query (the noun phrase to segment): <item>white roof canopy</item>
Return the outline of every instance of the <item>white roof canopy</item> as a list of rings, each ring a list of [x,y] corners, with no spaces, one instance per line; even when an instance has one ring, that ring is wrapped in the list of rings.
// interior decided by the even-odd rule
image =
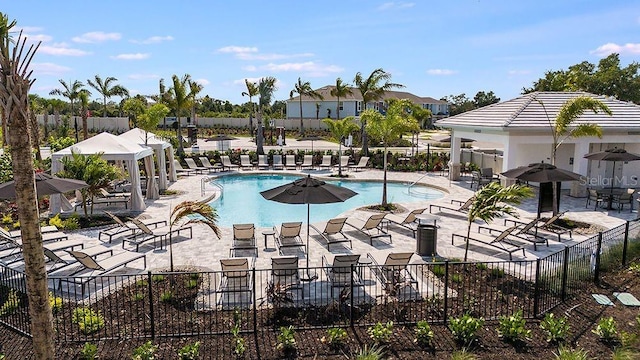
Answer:
[[[118,136],[132,142],[142,145],[146,145],[154,149],[156,156],[158,171],[159,182],[158,186],[159,190],[166,190],[168,187],[168,180],[172,181],[176,181],[177,177],[173,162],[173,148],[171,144],[153,133],[138,128],[134,128]],[[169,157],[169,161],[165,161],[165,155]],[[169,149],[168,153],[164,154],[166,149]],[[167,171],[167,165],[169,168]]]

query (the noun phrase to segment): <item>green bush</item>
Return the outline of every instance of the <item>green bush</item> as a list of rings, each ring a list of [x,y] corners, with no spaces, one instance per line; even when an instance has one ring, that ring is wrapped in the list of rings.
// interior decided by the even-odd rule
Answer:
[[[157,275],[152,275],[152,281],[158,283],[156,282],[161,282],[165,280],[165,276],[160,274],[155,274]]]
[[[522,310],[518,310],[516,313],[510,316],[502,316],[499,318],[498,335],[502,338],[507,341],[514,341],[525,340],[529,338],[531,331],[525,328],[526,322],[523,317]]]
[[[55,313],[61,309],[63,304],[63,299],[60,297],[55,296],[52,292],[49,292],[49,302],[53,313]]]
[[[435,265],[431,267],[431,270],[434,275],[438,277],[442,277],[445,275],[446,271],[446,269],[444,265]]]
[[[13,314],[18,308],[20,305],[20,299],[18,296],[17,292],[15,290],[11,289],[8,295],[8,299],[4,302],[0,308],[0,316],[5,316]]]
[[[178,351],[178,355],[181,360],[196,360],[199,355],[200,342],[198,341],[192,344],[188,344],[183,347]]]
[[[449,324],[449,328],[453,335],[456,340],[460,343],[467,345],[472,343],[476,339],[477,331],[483,326],[484,322],[484,318],[475,318],[468,314],[461,316],[463,317],[450,319]]]
[[[390,321],[385,324],[378,322],[373,326],[368,328],[367,332],[374,343],[379,345],[388,343],[393,333],[393,323],[394,322]]]
[[[163,302],[169,302],[173,299],[173,295],[172,291],[169,290],[164,292],[160,294],[160,300]]]
[[[321,342],[327,344],[332,347],[339,347],[343,345],[347,339],[348,335],[346,330],[342,328],[331,328],[327,330],[327,334],[321,338]]]
[[[547,341],[553,343],[560,343],[564,341],[568,336],[569,328],[570,328],[565,317],[556,318],[553,313],[547,313],[544,318],[540,325],[546,334]]]
[[[97,346],[94,344],[87,342],[86,342],[81,350],[80,355],[80,359],[83,360],[92,360],[97,359]]]
[[[86,307],[80,307],[75,309],[72,314],[72,322],[78,325],[82,333],[87,334],[91,334],[100,330],[105,326],[105,322],[104,318],[99,311],[95,311],[90,308]]]
[[[358,353],[355,357],[355,360],[380,360],[384,359],[384,348],[375,345],[370,347],[365,345]]]
[[[277,343],[276,348],[281,351],[285,352],[289,352],[295,350],[297,346],[296,341],[294,336],[295,332],[292,325],[287,327],[281,327],[278,335],[277,336]]]
[[[556,360],[588,360],[589,358],[587,352],[581,349],[572,349],[564,346],[558,347],[558,353],[554,353]]]
[[[613,317],[609,317],[600,319],[596,328],[592,332],[599,336],[602,341],[607,342],[615,342],[618,338],[617,324]]]
[[[132,360],[154,360],[155,358],[154,354],[157,350],[158,346],[153,345],[150,340],[142,345],[134,349],[133,353]]]
[[[430,346],[432,340],[434,336],[434,332],[431,330],[430,326],[427,321],[423,320],[418,321],[415,331],[415,337],[414,342],[422,346]]]

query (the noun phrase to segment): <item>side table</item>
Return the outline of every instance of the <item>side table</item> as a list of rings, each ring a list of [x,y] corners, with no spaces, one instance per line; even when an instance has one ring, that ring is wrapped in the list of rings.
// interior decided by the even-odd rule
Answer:
[[[365,267],[369,267],[372,263],[372,259],[368,257],[362,257],[362,255],[358,261],[358,264],[357,273],[361,280],[362,282],[363,273],[363,269],[364,271]]]
[[[274,242],[275,240],[275,236],[276,232],[273,230],[264,230],[266,231],[262,231],[262,233],[264,237],[264,250],[267,250],[268,248],[268,237],[271,236],[274,238]]]

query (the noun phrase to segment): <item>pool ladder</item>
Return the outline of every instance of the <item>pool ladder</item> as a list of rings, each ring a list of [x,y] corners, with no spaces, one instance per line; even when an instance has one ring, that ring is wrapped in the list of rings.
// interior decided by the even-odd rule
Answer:
[[[219,189],[220,193],[220,197],[222,197],[223,191],[223,185],[214,180],[218,177],[207,177],[202,179],[201,180],[201,196],[203,197],[206,195],[207,185],[211,185]]]

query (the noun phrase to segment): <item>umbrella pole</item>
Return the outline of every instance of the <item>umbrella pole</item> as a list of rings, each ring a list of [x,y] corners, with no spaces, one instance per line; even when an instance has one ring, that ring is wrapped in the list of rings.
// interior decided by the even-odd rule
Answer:
[[[310,220],[310,204],[307,204],[308,207],[307,212],[307,224],[306,245],[306,271],[305,278],[304,278],[300,280],[307,281],[312,281],[318,278],[316,274],[310,274],[309,259],[310,254],[309,247],[309,242]]]
[[[612,202],[613,190],[615,181],[615,177],[616,161],[613,161],[612,178],[610,189],[610,193],[609,198],[607,204],[607,210],[611,210],[612,208]]]

